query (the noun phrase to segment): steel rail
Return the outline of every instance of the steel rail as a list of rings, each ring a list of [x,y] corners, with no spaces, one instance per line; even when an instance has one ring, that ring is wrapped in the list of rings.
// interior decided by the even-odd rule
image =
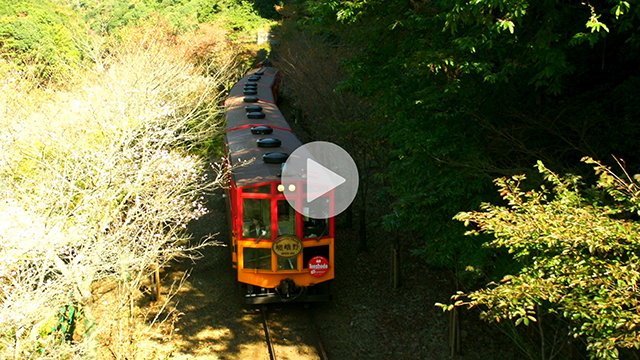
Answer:
[[[305,311],[307,315],[308,319],[317,342],[317,350],[321,360],[328,360],[328,357],[323,345],[320,334],[316,327],[312,317],[308,308]]]
[[[274,348],[268,324],[267,312],[267,308],[263,307],[261,311],[263,316],[263,325],[268,349],[270,360],[277,360],[276,354]]]
[[[309,326],[316,341],[315,348],[316,346],[316,351],[320,360],[328,360],[329,358],[327,354],[319,332],[316,326],[312,316],[308,308],[306,308],[302,311],[306,314],[307,321],[309,322]],[[272,331],[269,326],[269,313],[267,307],[263,307],[260,311],[262,312],[262,318],[264,331],[268,349],[269,355],[270,360],[277,360],[276,352],[275,351],[274,340],[272,336]]]

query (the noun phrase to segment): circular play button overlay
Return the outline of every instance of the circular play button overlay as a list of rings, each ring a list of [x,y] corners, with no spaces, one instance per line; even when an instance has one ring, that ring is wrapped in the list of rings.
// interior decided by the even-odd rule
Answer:
[[[315,219],[326,219],[342,213],[352,202],[357,194],[359,179],[356,164],[350,155],[343,149],[337,145],[327,142],[318,141],[306,144],[296,149],[288,158],[283,167],[281,181],[287,201],[295,210],[305,216]]]

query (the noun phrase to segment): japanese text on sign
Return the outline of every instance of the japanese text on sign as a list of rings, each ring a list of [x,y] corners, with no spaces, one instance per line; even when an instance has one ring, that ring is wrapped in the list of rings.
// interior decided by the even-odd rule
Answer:
[[[298,256],[302,252],[303,244],[301,240],[294,236],[290,235],[284,235],[277,238],[273,243],[272,248],[274,252],[278,257],[285,258],[290,258]]]

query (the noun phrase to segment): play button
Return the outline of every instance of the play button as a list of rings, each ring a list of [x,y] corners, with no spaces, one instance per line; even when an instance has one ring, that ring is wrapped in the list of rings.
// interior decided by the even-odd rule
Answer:
[[[307,191],[306,198],[309,203],[337,187],[346,181],[346,179],[321,165],[312,159],[307,159],[307,184],[311,183],[318,184],[326,184],[326,187],[319,186],[319,191],[314,191],[314,188],[307,185]]]
[[[343,212],[351,203],[357,194],[358,186],[358,172],[354,161],[346,151],[337,145],[327,142],[313,142],[304,145],[295,150],[289,157],[283,167],[281,181],[284,186],[284,195],[290,205],[298,212],[308,217],[316,219],[324,219],[335,216]]]

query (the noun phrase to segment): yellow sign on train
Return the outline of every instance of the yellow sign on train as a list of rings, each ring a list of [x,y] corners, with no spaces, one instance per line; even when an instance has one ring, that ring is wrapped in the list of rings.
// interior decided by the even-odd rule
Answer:
[[[301,240],[297,237],[292,235],[283,235],[275,239],[272,246],[272,250],[278,257],[283,258],[292,258],[298,256],[302,252],[303,248],[303,244]]]

